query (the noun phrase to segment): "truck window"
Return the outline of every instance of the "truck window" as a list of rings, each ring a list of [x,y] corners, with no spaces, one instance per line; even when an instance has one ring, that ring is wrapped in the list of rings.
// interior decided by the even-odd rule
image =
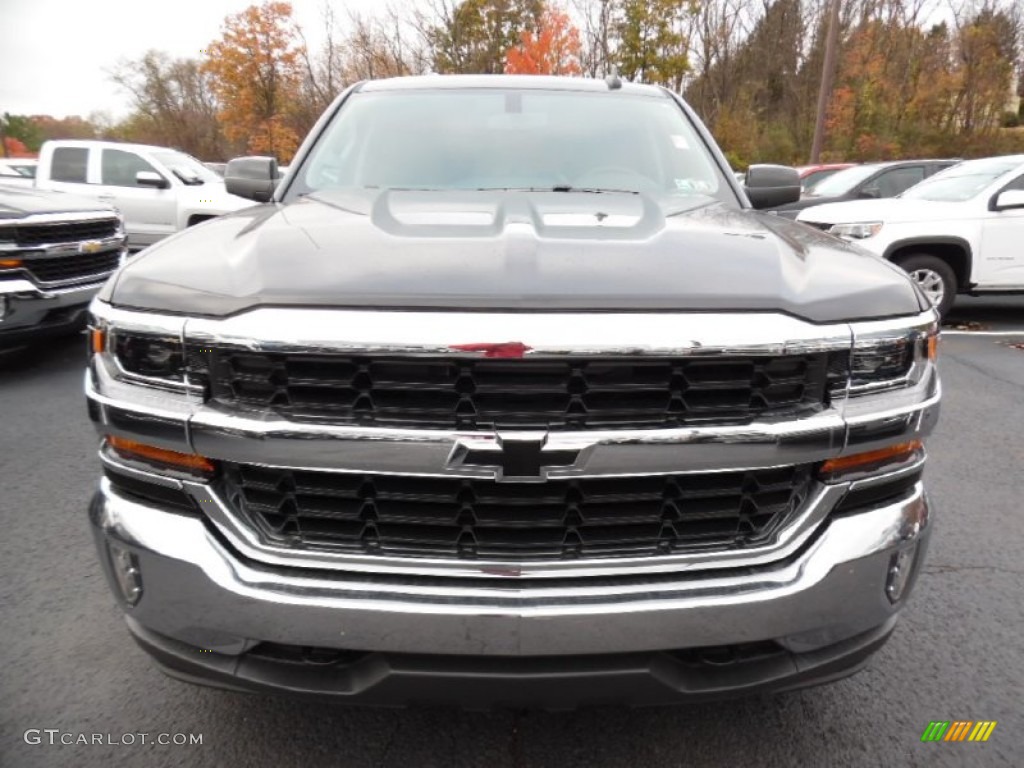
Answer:
[[[152,165],[135,153],[113,149],[104,149],[102,153],[101,170],[102,184],[107,185],[129,187],[138,187],[135,176],[139,172],[149,172],[158,173]]]
[[[54,150],[51,171],[51,180],[56,181],[78,183],[87,183],[87,169],[88,149],[83,147],[61,147]]]
[[[875,181],[873,186],[877,186],[880,191],[880,196],[884,198],[894,197],[924,179],[924,169],[920,165],[891,169],[880,175]]]

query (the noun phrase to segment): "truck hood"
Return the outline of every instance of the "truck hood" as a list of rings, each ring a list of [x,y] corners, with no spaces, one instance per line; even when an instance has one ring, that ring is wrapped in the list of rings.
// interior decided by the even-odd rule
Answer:
[[[28,187],[6,186],[0,185],[0,220],[19,219],[33,214],[56,213],[107,212],[113,214],[115,209],[94,200],[65,193],[40,190]]]
[[[944,221],[965,217],[966,207],[961,203],[941,202],[913,199],[892,198],[884,199],[860,200],[822,205],[802,210],[796,220],[824,224],[849,223],[878,221],[889,223],[924,221]]]
[[[928,305],[901,270],[847,243],[778,217],[711,204],[671,209],[644,195],[605,193],[450,192],[374,191],[363,194],[324,193],[291,203],[256,206],[165,239],[128,263],[100,296],[118,306],[219,317],[262,305],[384,308],[621,311],[780,311],[821,323],[916,314]]]

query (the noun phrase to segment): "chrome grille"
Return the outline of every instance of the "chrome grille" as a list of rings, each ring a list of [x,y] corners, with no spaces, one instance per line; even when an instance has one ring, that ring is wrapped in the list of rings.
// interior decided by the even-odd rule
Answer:
[[[193,375],[208,382],[211,400],[228,406],[243,405],[275,411],[294,419],[308,418],[353,425],[471,430],[507,427],[545,429],[658,428],[698,423],[743,423],[766,414],[806,415],[825,406],[831,382],[845,380],[848,370],[848,352],[795,355],[664,358],[658,357],[480,359],[476,358],[355,356],[258,352],[222,347],[189,349],[189,365]]]

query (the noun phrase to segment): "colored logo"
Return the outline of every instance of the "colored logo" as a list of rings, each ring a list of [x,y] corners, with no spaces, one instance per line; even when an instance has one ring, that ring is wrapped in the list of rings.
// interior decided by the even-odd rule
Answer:
[[[80,243],[78,247],[79,254],[94,254],[100,251],[103,247],[103,243],[98,240],[88,240]]]
[[[964,741],[981,742],[988,741],[998,721],[931,721],[924,731],[921,737],[921,742],[956,741]]]

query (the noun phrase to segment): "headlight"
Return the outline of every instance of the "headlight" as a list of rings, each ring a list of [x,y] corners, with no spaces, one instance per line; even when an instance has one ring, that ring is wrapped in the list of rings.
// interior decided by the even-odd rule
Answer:
[[[842,237],[853,239],[867,239],[877,234],[883,228],[883,222],[870,222],[841,223],[831,226],[828,231],[831,234]]]
[[[112,352],[121,368],[128,373],[151,378],[163,378],[184,381],[184,357],[181,339],[128,333],[115,330],[111,336]]]
[[[850,364],[850,395],[868,394],[912,386],[919,382],[929,366],[933,364],[937,356],[938,324],[933,319],[907,327],[900,321],[854,324],[855,341]]]
[[[185,350],[182,339],[185,318],[116,309],[96,298],[90,307],[89,351],[97,363],[104,365],[112,376],[128,383],[185,391],[195,389],[188,380]]]

